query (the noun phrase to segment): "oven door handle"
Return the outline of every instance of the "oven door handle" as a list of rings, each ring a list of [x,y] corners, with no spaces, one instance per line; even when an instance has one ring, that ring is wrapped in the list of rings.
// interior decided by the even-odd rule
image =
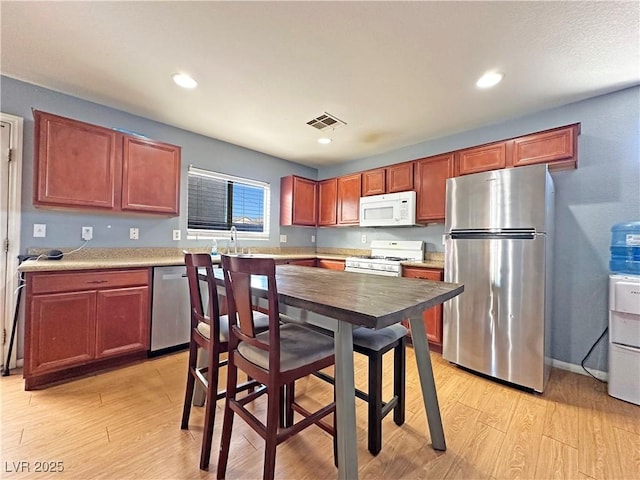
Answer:
[[[347,266],[345,269],[346,272],[360,273],[364,274],[384,276],[399,277],[401,276],[401,272],[381,270],[367,269]]]

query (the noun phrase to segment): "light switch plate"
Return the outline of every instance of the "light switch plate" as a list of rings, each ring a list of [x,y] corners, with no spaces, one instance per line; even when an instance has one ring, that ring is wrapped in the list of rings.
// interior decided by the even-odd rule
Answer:
[[[361,243],[365,244],[367,242],[367,238],[365,234],[362,234],[361,239]]]
[[[33,227],[33,237],[38,237],[42,238],[46,237],[46,224],[34,224]]]
[[[280,235],[280,243],[286,243],[287,241],[287,236],[285,235]]]

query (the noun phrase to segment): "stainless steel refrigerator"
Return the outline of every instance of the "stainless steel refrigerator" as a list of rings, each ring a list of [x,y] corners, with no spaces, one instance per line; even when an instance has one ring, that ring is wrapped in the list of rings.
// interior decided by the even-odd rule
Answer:
[[[446,360],[480,373],[540,392],[544,389],[548,377],[550,364],[548,336],[550,332],[552,281],[553,198],[554,192],[553,183],[545,164],[479,173],[448,179],[446,189],[445,258],[445,281],[465,284],[465,292],[444,304],[444,322],[443,356]]]

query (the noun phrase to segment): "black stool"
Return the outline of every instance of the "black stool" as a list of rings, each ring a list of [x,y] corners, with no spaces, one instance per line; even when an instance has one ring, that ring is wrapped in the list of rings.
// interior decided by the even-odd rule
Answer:
[[[355,393],[357,397],[368,402],[368,449],[374,456],[380,452],[382,444],[382,420],[390,411],[394,411],[394,422],[398,425],[402,425],[405,420],[405,388],[406,338],[408,330],[399,323],[379,330],[374,330],[361,327],[353,330],[353,351],[368,357],[368,394],[356,388]],[[392,349],[394,350],[394,396],[386,402],[382,400],[382,379],[383,355]],[[332,384],[336,383],[334,378],[323,372],[314,372],[315,376]]]

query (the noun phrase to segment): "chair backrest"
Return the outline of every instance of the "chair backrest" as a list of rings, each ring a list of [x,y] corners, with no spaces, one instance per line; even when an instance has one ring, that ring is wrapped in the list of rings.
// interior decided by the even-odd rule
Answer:
[[[275,273],[275,263],[273,258],[265,258],[245,257],[222,255],[221,259],[225,282],[230,330],[230,349],[236,348],[238,341],[245,341],[261,349],[269,352],[269,365],[280,365],[279,310],[278,297]],[[257,341],[253,314],[254,308],[251,291],[251,282],[267,288],[269,327],[269,343]]]
[[[200,321],[210,325],[210,337],[211,341],[220,341],[219,305],[215,280],[213,273],[213,265],[211,260],[211,256],[207,253],[194,253],[184,252],[187,277],[189,286],[191,313],[191,328],[196,329]],[[200,284],[201,281],[205,281],[207,287],[208,299],[208,307],[205,313],[203,299]]]

